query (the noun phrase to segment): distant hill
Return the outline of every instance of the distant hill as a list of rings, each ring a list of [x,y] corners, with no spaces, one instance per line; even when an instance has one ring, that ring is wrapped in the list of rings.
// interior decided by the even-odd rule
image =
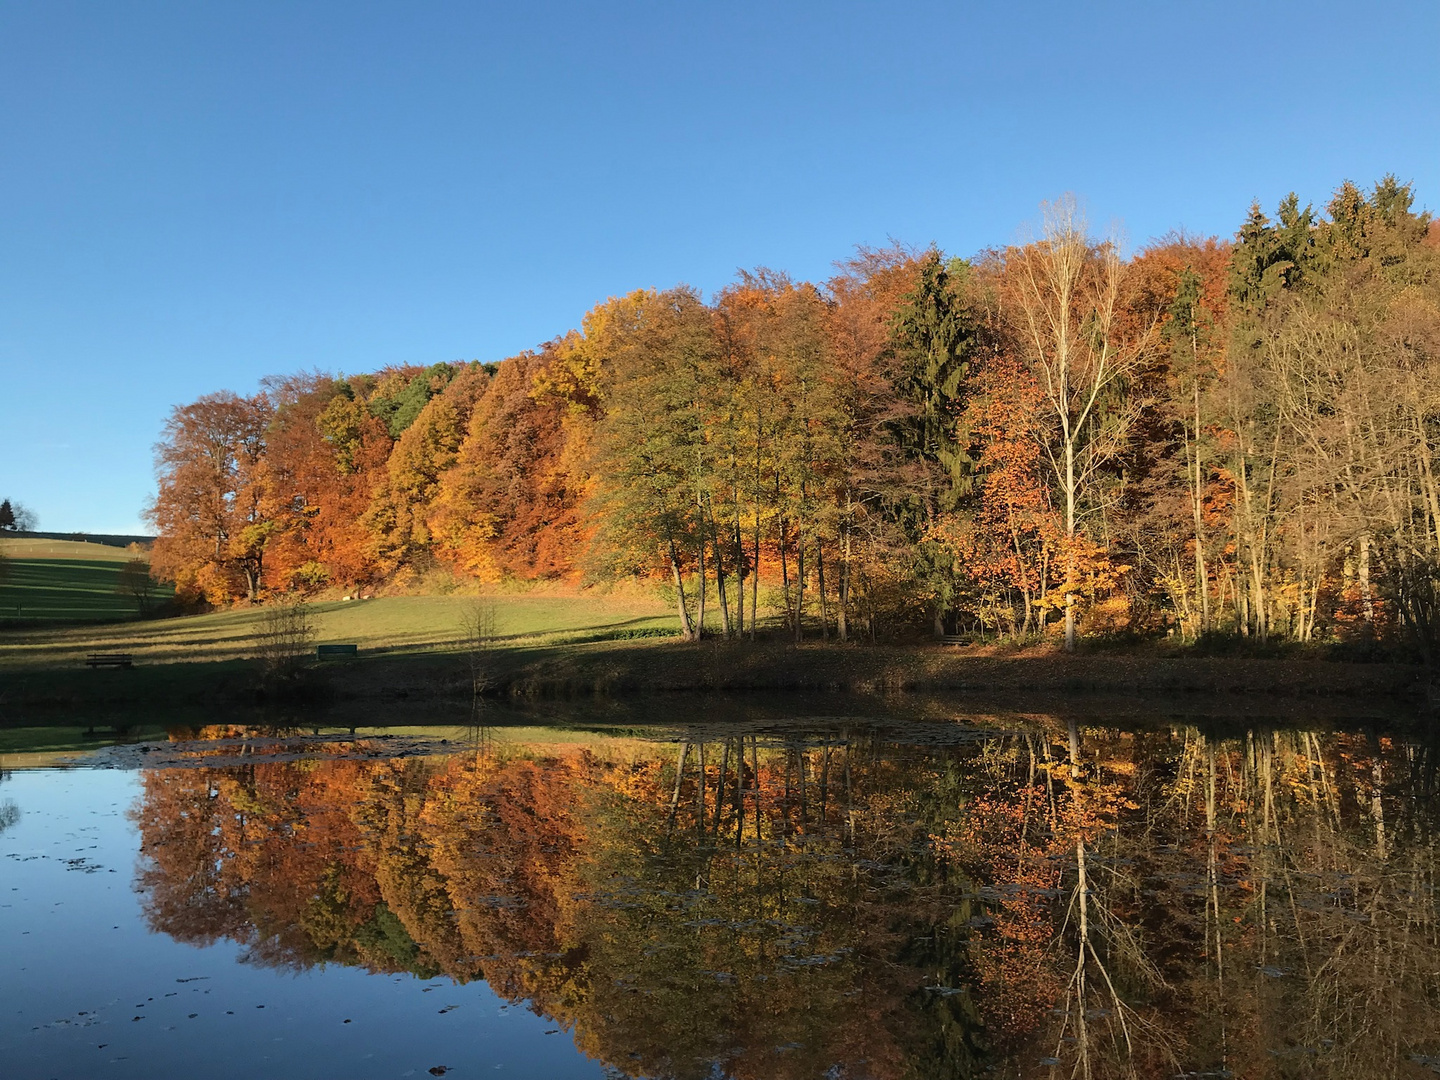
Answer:
[[[0,539],[7,537],[75,541],[124,548],[134,543],[147,547],[154,543],[155,537],[142,535],[94,534],[80,532],[64,533],[39,531],[35,532],[19,531],[0,534]]]
[[[63,560],[122,564],[134,556],[136,549],[73,539],[49,539],[40,534],[24,534],[0,532],[0,555],[11,561],[40,560],[44,561]],[[137,549],[141,558],[148,558],[149,548],[143,547]]]

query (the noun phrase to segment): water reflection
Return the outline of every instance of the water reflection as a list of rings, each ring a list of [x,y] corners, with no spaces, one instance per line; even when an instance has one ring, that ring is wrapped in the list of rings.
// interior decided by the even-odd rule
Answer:
[[[1435,914],[1435,747],[1366,733],[1263,729],[1219,736],[1189,727],[1129,731],[1040,720],[1013,731],[929,727],[924,741],[850,725],[777,735],[680,732],[671,740],[619,738],[521,743],[485,738],[450,756],[329,758],[148,771],[136,813],[145,855],[139,877],[150,926],[186,943],[241,942],[251,963],[297,969],[326,962],[487,983],[573,1033],[578,1047],[622,1075],[675,1078],[1065,1076],[1403,1077],[1440,1072],[1440,951]]]
[[[0,798],[0,835],[19,822],[21,815],[20,809],[13,800]],[[10,778],[11,774],[8,770],[0,769],[0,785]]]

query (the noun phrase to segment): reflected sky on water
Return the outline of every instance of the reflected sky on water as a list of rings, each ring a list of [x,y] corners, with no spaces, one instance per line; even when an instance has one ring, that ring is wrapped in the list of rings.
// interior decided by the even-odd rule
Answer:
[[[1363,727],[1187,722],[1108,725],[1035,715],[876,723],[852,719],[587,730],[487,727],[393,736],[228,727],[176,730],[168,740],[102,757],[108,768],[12,770],[0,784],[0,1058],[5,1077],[247,1076],[800,1077],[1423,1077],[1440,1071],[1440,954],[1435,901],[1436,746],[1426,738]]]

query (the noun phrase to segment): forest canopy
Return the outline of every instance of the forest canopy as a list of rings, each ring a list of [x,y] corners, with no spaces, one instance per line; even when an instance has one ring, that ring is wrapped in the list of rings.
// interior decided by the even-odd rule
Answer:
[[[414,585],[437,571],[482,582],[638,578],[664,583],[685,636],[713,623],[727,637],[755,634],[768,620],[791,634],[845,638],[916,634],[1106,634],[1235,635],[1264,640],[1405,640],[1429,655],[1440,632],[1440,227],[1415,209],[1413,190],[1388,176],[1367,192],[1347,182],[1320,212],[1291,195],[1270,215],[1255,205],[1231,241],[1175,233],[1127,255],[1115,241],[1093,237],[1072,199],[1047,205],[1035,239],[961,260],[934,249],[860,249],[826,282],[802,282],[766,268],[744,273],[709,299],[687,287],[640,290],[596,304],[578,328],[499,364],[441,363],[339,377],[317,373],[270,378],[253,397],[218,392],[174,409],[157,450],[155,574],[210,605],[320,589]]]

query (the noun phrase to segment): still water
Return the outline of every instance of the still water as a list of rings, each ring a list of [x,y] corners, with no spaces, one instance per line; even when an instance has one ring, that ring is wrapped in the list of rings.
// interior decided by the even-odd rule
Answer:
[[[1104,1077],[1423,1077],[1440,1073],[1440,939],[1436,900],[1437,746],[1425,736],[1361,725],[1179,720],[1116,723],[1031,716],[565,727],[472,726],[393,733],[195,727],[66,767],[12,768],[0,783],[0,1074],[10,1079],[151,1076],[346,1078],[430,1076],[757,1078]]]

